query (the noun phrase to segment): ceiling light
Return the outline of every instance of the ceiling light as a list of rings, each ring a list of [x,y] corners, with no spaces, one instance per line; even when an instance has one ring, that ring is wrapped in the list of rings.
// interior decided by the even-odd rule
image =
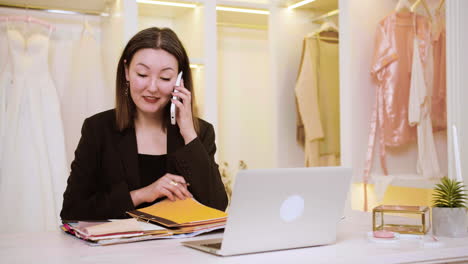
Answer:
[[[298,2],[290,6],[288,6],[288,10],[289,8],[290,10],[304,5],[312,2],[316,0],[304,0],[299,2]]]
[[[216,6],[216,10],[223,11],[237,12],[246,13],[261,14],[265,15],[269,15],[269,11],[266,10],[256,9],[238,8],[221,6],[220,6]]]
[[[163,1],[159,1],[141,0],[137,0],[137,3],[151,4],[158,5],[173,6],[177,7],[196,8],[197,6],[196,4],[186,3],[177,2]]]

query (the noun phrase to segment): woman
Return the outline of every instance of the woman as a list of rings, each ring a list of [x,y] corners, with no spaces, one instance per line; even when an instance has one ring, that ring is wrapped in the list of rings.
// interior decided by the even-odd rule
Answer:
[[[85,120],[82,130],[82,136],[75,152],[75,158],[71,165],[71,171],[64,197],[61,218],[67,220],[126,218],[126,211],[149,205],[157,200],[167,198],[171,200],[193,197],[203,204],[222,210],[227,207],[227,198],[214,156],[216,150],[214,129],[212,125],[193,116],[193,86],[188,57],[182,44],[174,32],[166,28],[161,29],[154,27],[139,32],[128,42],[118,63],[116,83],[116,108],[93,116]],[[170,124],[170,101],[177,107],[176,125]],[[183,71],[183,79],[179,87],[174,87],[179,71]],[[181,100],[170,99],[177,95]]]

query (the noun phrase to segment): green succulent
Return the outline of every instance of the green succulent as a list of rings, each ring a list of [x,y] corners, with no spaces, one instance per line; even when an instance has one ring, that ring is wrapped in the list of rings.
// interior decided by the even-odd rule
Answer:
[[[466,207],[467,200],[467,196],[464,190],[464,186],[461,182],[454,180],[450,179],[447,177],[443,177],[440,183],[438,183],[434,189],[433,200],[434,207],[442,207],[453,208]]]

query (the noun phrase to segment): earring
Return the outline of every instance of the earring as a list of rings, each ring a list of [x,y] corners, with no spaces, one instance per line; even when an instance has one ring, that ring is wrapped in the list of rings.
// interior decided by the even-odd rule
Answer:
[[[129,85],[130,87],[128,80],[126,83],[126,87],[124,92],[125,96],[127,96],[128,98],[129,90]]]

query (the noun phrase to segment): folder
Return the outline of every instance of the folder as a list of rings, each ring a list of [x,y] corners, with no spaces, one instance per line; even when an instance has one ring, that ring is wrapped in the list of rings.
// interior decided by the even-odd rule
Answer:
[[[228,215],[224,212],[204,205],[192,198],[188,198],[184,200],[171,201],[167,199],[147,207],[128,212],[127,212],[130,216],[162,225],[169,228],[184,228],[193,227],[193,228],[206,226],[214,224],[225,224]]]

